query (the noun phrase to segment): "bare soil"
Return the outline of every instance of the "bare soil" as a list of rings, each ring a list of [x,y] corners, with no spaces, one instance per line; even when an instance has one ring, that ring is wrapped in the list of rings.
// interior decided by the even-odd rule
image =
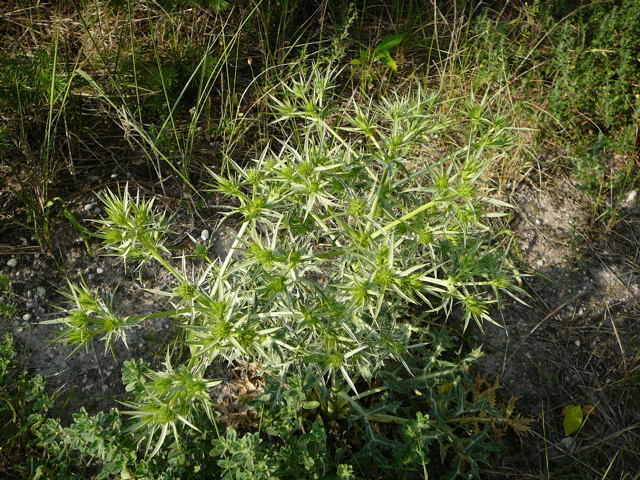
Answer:
[[[487,473],[493,478],[600,478],[611,461],[610,479],[640,472],[640,323],[640,213],[636,204],[626,204],[620,210],[621,219],[613,229],[598,234],[589,223],[593,214],[587,209],[591,204],[569,179],[556,180],[548,185],[523,184],[514,191],[511,201],[518,209],[511,226],[515,235],[523,272],[531,275],[523,279],[523,287],[529,295],[526,306],[514,302],[503,306],[496,315],[506,328],[487,326],[483,343],[486,354],[480,361],[480,372],[498,377],[504,398],[518,396],[518,410],[536,421],[532,437],[509,441],[506,454],[497,458]],[[568,404],[594,405],[595,409],[584,428],[577,434],[566,436],[563,430],[563,409]]]

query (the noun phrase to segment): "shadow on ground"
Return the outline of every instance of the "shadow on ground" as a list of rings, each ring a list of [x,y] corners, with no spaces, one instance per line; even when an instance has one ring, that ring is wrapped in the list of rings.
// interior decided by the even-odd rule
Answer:
[[[587,215],[579,206],[578,193],[568,181],[551,197],[550,190],[537,190],[531,186],[521,187],[515,196],[519,212],[512,225],[520,246],[523,263],[531,267],[521,286],[529,293],[529,307],[515,303],[503,307],[495,316],[506,328],[487,326],[483,342],[486,355],[480,362],[480,372],[499,377],[504,397],[519,396],[518,411],[536,420],[534,434],[527,439],[508,441],[507,451],[494,462],[487,473],[490,478],[561,478],[565,479],[604,478],[608,468],[608,478],[633,478],[640,470],[640,216],[636,205],[620,212],[622,218],[613,229],[595,239],[585,238]],[[567,404],[594,405],[596,409],[578,434],[566,436],[563,430],[563,409]]]

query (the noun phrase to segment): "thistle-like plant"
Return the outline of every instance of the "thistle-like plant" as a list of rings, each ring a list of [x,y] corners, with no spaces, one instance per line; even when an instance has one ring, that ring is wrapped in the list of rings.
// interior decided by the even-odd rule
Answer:
[[[124,261],[138,261],[142,264],[152,259],[157,260],[175,274],[172,266],[163,257],[169,252],[164,245],[169,228],[170,223],[165,214],[157,212],[154,206],[155,198],[145,198],[138,192],[134,198],[130,196],[128,187],[121,193],[117,194],[109,190],[97,196],[103,205],[106,215],[103,219],[98,221],[100,226],[97,236],[102,240],[107,254],[119,257]]]
[[[125,368],[124,377],[127,383],[126,387],[128,391],[136,391],[136,401],[124,403],[133,410],[125,412],[130,414],[134,422],[126,431],[135,432],[142,430],[147,441],[146,450],[155,456],[170,430],[179,446],[180,436],[177,425],[182,425],[199,432],[198,426],[203,418],[214,421],[213,403],[209,391],[222,382],[218,380],[207,380],[200,368],[182,365],[174,369],[167,357],[164,371],[152,371],[141,362],[129,362]],[[155,447],[151,448],[155,439]]]
[[[437,93],[419,84],[411,91],[376,100],[366,97],[341,98],[335,88],[342,69],[329,62],[316,62],[290,79],[283,79],[281,90],[270,97],[275,137],[252,162],[240,164],[226,157],[222,171],[212,173],[212,191],[227,197],[223,221],[236,229],[235,240],[223,259],[207,259],[203,270],[176,267],[165,244],[170,225],[165,215],[156,213],[152,199],[108,192],[100,196],[106,211],[98,233],[108,251],[124,260],[157,261],[173,275],[176,284],[161,293],[173,303],[173,310],[132,319],[171,316],[185,328],[182,366],[172,367],[168,358],[164,372],[147,372],[139,382],[142,398],[130,404],[134,432],[141,432],[153,453],[158,451],[170,429],[178,440],[181,428],[201,428],[195,418],[213,419],[210,390],[216,383],[205,379],[203,374],[216,359],[250,362],[263,373],[277,378],[285,385],[292,375],[315,378],[318,387],[340,392],[344,387],[357,397],[360,386],[367,387],[384,365],[399,364],[409,371],[407,356],[427,345],[424,334],[433,322],[452,322],[464,329],[472,322],[491,321],[488,310],[502,292],[513,295],[509,262],[497,243],[504,231],[495,232],[494,220],[509,205],[491,198],[483,174],[509,144],[510,133],[503,116],[490,114],[488,97],[456,103],[442,101]],[[101,328],[79,328],[72,320],[73,308],[64,322],[68,337],[86,342],[102,332]],[[445,138],[448,153],[437,157],[438,149],[429,147]]]
[[[74,351],[83,346],[87,349],[92,340],[98,337],[105,343],[105,351],[112,350],[115,340],[120,340],[127,346],[127,330],[137,325],[141,319],[140,317],[123,316],[117,313],[113,304],[113,295],[106,300],[100,298],[91,290],[83,280],[79,285],[68,281],[69,289],[65,294],[68,307],[64,308],[65,317],[41,322],[45,324],[59,324],[64,327],[58,334],[57,341],[76,347]]]
[[[412,309],[426,310],[446,317],[459,310],[461,323],[490,321],[489,306],[511,285],[503,253],[492,243],[495,238],[490,222],[506,204],[490,199],[482,182],[483,171],[506,144],[510,131],[501,123],[484,116],[486,98],[465,110],[464,141],[444,159],[423,158],[424,145],[453,124],[453,118],[442,115],[437,92],[428,93],[420,85],[410,94],[398,94],[374,104],[372,99],[338,98],[332,87],[340,70],[333,65],[314,64],[307,77],[294,78],[284,90],[272,98],[275,122],[289,134],[276,146],[270,145],[251,166],[227,161],[228,174],[214,174],[214,190],[230,198],[227,217],[238,223],[238,238],[209,290],[228,306],[223,322],[203,323],[192,329],[194,342],[210,351],[228,350],[251,357],[282,376],[286,371],[315,369],[319,378],[331,379],[338,373],[354,391],[357,379],[368,379],[388,360],[400,361],[416,340],[413,324],[407,319]],[[254,333],[244,334],[242,348],[237,347],[240,331]],[[269,332],[267,339],[256,332]]]

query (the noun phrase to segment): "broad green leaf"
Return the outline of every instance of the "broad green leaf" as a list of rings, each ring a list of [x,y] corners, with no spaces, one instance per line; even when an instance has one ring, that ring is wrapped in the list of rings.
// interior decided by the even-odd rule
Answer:
[[[405,34],[394,34],[387,37],[381,41],[375,49],[374,52],[377,56],[378,55],[386,53],[388,55],[389,50],[393,49],[402,43],[406,36]]]
[[[565,435],[570,435],[574,433],[579,430],[582,425],[583,421],[583,411],[581,405],[570,405],[565,408],[564,413],[563,427],[564,429]]]

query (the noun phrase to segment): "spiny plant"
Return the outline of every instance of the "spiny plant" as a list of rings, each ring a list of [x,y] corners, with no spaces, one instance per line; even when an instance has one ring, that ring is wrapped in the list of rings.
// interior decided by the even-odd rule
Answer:
[[[223,259],[208,259],[202,271],[174,267],[166,244],[169,231],[166,216],[156,213],[151,199],[108,191],[100,197],[107,213],[100,222],[98,234],[107,252],[128,261],[160,263],[174,277],[174,288],[158,293],[171,299],[173,310],[106,323],[112,312],[83,287],[72,284],[67,317],[55,321],[65,326],[61,339],[73,346],[85,345],[100,333],[109,346],[137,321],[170,315],[183,326],[183,351],[177,359],[167,359],[165,371],[140,373],[134,385],[140,400],[128,403],[134,422],[129,431],[138,432],[153,455],[161,450],[170,431],[178,444],[185,428],[197,432],[204,428],[195,418],[214,420],[211,390],[218,382],[205,378],[209,367],[218,360],[251,362],[259,373],[287,385],[293,377],[306,378],[322,392],[338,391],[343,408],[371,417],[358,406],[359,394],[372,386],[384,368],[394,363],[411,372],[410,357],[424,358],[434,322],[446,321],[463,332],[472,321],[481,327],[489,318],[489,308],[503,293],[514,296],[509,261],[496,242],[508,232],[495,229],[494,221],[508,205],[491,198],[482,177],[488,166],[510,146],[511,136],[505,115],[489,113],[490,97],[449,101],[418,83],[411,91],[376,100],[358,93],[343,99],[336,90],[342,69],[335,61],[319,59],[282,81],[281,88],[269,97],[275,136],[253,161],[245,165],[225,157],[222,172],[211,172],[211,191],[229,198],[221,223],[236,227],[235,241]],[[438,159],[427,146],[445,137],[449,153]],[[469,470],[461,443],[455,476]],[[425,451],[419,449],[410,454],[424,462]],[[452,440],[443,451],[457,448]],[[417,435],[408,425],[407,437]]]

